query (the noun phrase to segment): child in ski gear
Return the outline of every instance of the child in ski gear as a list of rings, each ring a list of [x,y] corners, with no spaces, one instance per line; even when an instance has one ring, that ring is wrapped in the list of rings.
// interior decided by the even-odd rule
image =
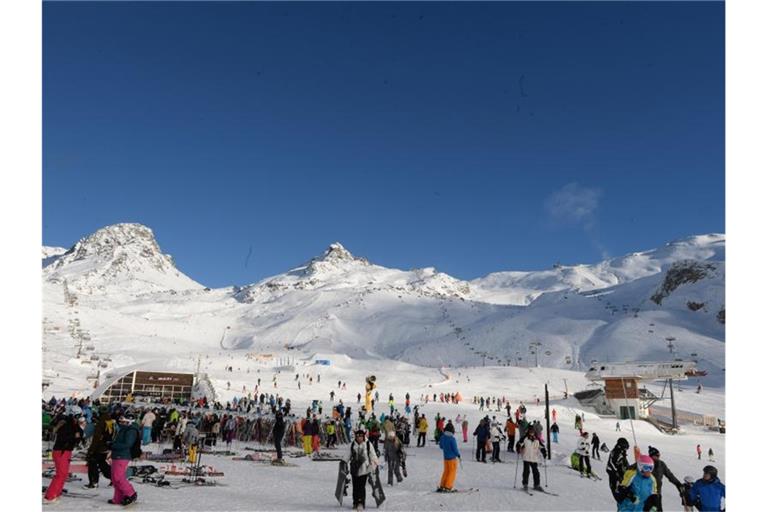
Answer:
[[[579,455],[579,471],[582,476],[588,476],[592,473],[590,461],[590,444],[588,438],[588,432],[583,431],[577,445],[576,453]],[[584,466],[586,466],[586,471],[585,473]]]
[[[514,452],[515,433],[517,426],[510,416],[509,418],[508,416],[505,426],[508,441],[507,450],[509,452]]]
[[[111,473],[114,490],[113,497],[108,503],[127,505],[136,501],[137,493],[127,479],[126,471],[129,464],[133,457],[132,452],[134,444],[140,441],[140,434],[138,428],[134,422],[134,417],[132,413],[125,413],[118,419],[118,430],[111,449],[112,469]]]
[[[723,501],[725,498],[725,487],[718,478],[717,469],[713,466],[709,465],[704,467],[703,472],[703,477],[694,483],[688,492],[688,500],[693,504],[701,511],[706,512],[719,512],[724,510]]]
[[[677,489],[679,493],[682,488],[682,484],[669,469],[664,461],[660,460],[660,454],[657,448],[650,446],[648,447],[649,455],[654,464],[653,473],[656,484],[657,498],[656,503],[657,511],[662,512],[662,493],[663,477],[666,477]],[[631,468],[635,468],[636,464],[630,467]]]
[[[700,444],[697,444],[696,449],[697,455],[699,461],[701,459],[702,449]]]
[[[53,431],[56,435],[56,439],[52,451],[52,456],[55,467],[55,474],[45,494],[45,501],[49,503],[57,500],[63,491],[64,485],[69,475],[69,470],[72,452],[77,445],[81,442],[82,436],[82,431],[76,416],[82,412],[78,406],[67,407],[64,414],[62,414],[52,423],[54,424]]]
[[[609,477],[609,487],[614,498],[618,502],[622,501],[618,498],[617,487],[622,480],[625,473],[629,467],[627,456],[627,451],[629,448],[629,442],[623,437],[618,439],[615,446],[609,455],[609,459],[606,465],[606,470]]]
[[[647,455],[639,455],[636,468],[630,469],[626,472],[621,483],[618,488],[617,494],[620,499],[618,509],[620,512],[627,511],[633,511],[640,512],[646,510],[653,510],[656,505],[656,498],[657,494],[656,481],[653,475],[654,464],[653,459]]]
[[[714,461],[714,452],[712,448],[709,448],[708,453],[709,462],[710,461]]]
[[[559,433],[559,427],[557,423],[555,423],[551,426],[550,431],[552,434],[553,442],[555,443],[559,443],[558,439]]]
[[[368,475],[372,473],[378,465],[378,459],[371,443],[366,438],[365,430],[359,429],[355,435],[355,440],[351,445],[349,461],[350,473],[352,478],[353,490],[353,508],[360,510],[365,507],[366,485]]]
[[[540,485],[540,475],[538,469],[539,454],[546,458],[546,449],[536,437],[534,427],[530,426],[527,431],[525,437],[521,438],[518,442],[516,446],[517,453],[522,457],[524,464],[522,480],[523,488],[527,491],[530,472],[533,472],[533,481],[535,490],[543,491]]]
[[[439,446],[443,452],[444,466],[440,482],[437,490],[440,492],[452,492],[453,486],[455,480],[457,468],[460,460],[460,455],[454,433],[454,428],[451,423],[446,428],[441,437],[439,442]]]
[[[501,425],[497,422],[492,423],[491,432],[492,452],[491,461],[494,462],[501,462],[500,457],[500,443],[504,438],[504,434],[501,428]]]

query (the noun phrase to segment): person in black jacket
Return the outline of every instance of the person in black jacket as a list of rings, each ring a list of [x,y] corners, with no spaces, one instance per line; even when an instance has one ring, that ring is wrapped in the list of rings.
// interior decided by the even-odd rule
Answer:
[[[272,433],[273,437],[273,441],[277,452],[277,457],[276,462],[283,463],[282,450],[282,441],[285,431],[285,423],[282,412],[279,409],[276,413],[275,421]]]
[[[62,493],[64,485],[69,474],[69,470],[72,452],[77,445],[82,441],[83,433],[79,426],[77,417],[81,412],[79,407],[74,406],[70,408],[68,407],[64,414],[59,415],[52,423],[54,425],[53,430],[56,436],[52,452],[55,468],[55,474],[45,494],[45,502],[50,503],[56,501]]]
[[[596,458],[600,461],[599,445],[600,447],[600,440],[596,433],[593,432],[591,441],[592,451],[592,459]]]
[[[684,486],[669,469],[665,462],[660,459],[660,454],[659,450],[649,445],[648,450],[649,456],[654,460],[654,467],[652,473],[656,481],[657,487],[657,496],[658,494],[656,510],[659,512],[663,512],[662,503],[662,477],[665,477],[675,486],[680,494],[684,491]],[[630,468],[635,468],[637,464],[633,464]]]
[[[609,486],[612,494],[617,503],[621,501],[617,488],[629,466],[627,458],[627,451],[629,448],[629,442],[623,437],[618,439],[616,444],[609,455],[609,459],[606,465],[606,470],[609,476]]]
[[[83,487],[88,488],[98,488],[100,472],[107,479],[111,479],[111,466],[106,462],[107,454],[111,445],[111,435],[107,428],[111,422],[111,416],[105,407],[100,414],[96,423],[92,440],[87,452],[86,457],[89,483]]]
[[[486,456],[485,445],[490,436],[489,418],[487,416],[481,420],[473,434],[477,439],[476,454],[476,461],[486,463]]]

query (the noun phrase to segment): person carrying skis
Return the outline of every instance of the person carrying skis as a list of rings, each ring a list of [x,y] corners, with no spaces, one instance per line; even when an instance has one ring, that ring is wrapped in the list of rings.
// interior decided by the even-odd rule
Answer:
[[[687,492],[688,501],[698,508],[698,510],[706,512],[719,512],[724,510],[723,501],[725,498],[725,485],[720,482],[717,470],[714,466],[708,465],[703,468],[703,474],[702,478],[696,481]]]
[[[553,442],[555,443],[559,443],[558,439],[559,433],[559,426],[556,422],[551,426],[550,431],[552,434]]]
[[[132,413],[128,412],[118,418],[118,430],[111,449],[112,469],[111,474],[114,491],[112,499],[107,502],[113,504],[129,505],[137,500],[137,494],[135,490],[127,479],[126,470],[133,457],[132,451],[135,444],[142,439]]]
[[[647,455],[639,455],[636,467],[628,470],[625,474],[622,481],[617,490],[618,508],[619,512],[640,512],[646,510],[655,510],[657,493],[656,481],[653,475],[654,464],[653,459]]]
[[[480,421],[473,434],[477,439],[476,454],[475,452],[476,461],[486,463],[486,455],[485,446],[490,436],[490,429],[487,416]]]
[[[396,435],[394,431],[388,431],[385,438],[384,445],[384,449],[385,459],[387,463],[388,471],[388,485],[393,486],[393,473],[399,484],[403,479],[400,469],[402,464],[403,445]]]
[[[426,416],[422,413],[421,417],[418,422],[418,432],[417,447],[424,447],[426,442],[426,435],[428,431],[428,422],[425,417]]]
[[[579,439],[576,451],[579,457],[579,471],[581,477],[590,476],[592,473],[590,461],[590,444],[588,438],[588,432],[584,431]],[[586,466],[586,471],[585,473],[584,466]]]
[[[76,416],[82,412],[78,406],[67,406],[64,413],[58,416],[53,422],[53,431],[57,436],[52,451],[52,456],[55,467],[55,474],[46,491],[44,502],[49,503],[57,501],[61,495],[68,476],[72,453],[74,449],[82,441],[82,431]]]
[[[437,492],[455,492],[453,486],[456,476],[457,470],[461,457],[454,434],[454,428],[452,424],[448,424],[439,441],[439,446],[443,453],[444,466]]]
[[[600,454],[599,452],[600,442],[599,438],[596,433],[593,432],[591,440],[592,452],[592,458],[597,458],[595,459],[600,460]]]
[[[355,432],[355,440],[351,444],[349,464],[353,487],[353,508],[358,511],[365,509],[366,487],[367,480],[369,474],[373,473],[378,465],[378,459],[370,441],[366,440],[366,434],[364,430],[360,429]]]
[[[627,459],[627,452],[629,445],[628,440],[622,437],[618,439],[615,446],[609,454],[609,459],[606,465],[606,470],[609,477],[609,487],[614,498],[617,502],[621,501],[617,493],[617,489],[618,485],[622,480],[625,473],[629,467],[629,463]]]
[[[520,439],[516,445],[516,451],[523,460],[524,465],[522,479],[523,489],[527,491],[528,487],[529,476],[532,471],[533,474],[534,491],[535,490],[544,492],[540,485],[540,474],[538,468],[539,453],[542,457],[546,457],[546,449],[536,437],[534,428],[532,426],[528,428],[525,436]]]
[[[91,489],[98,487],[100,471],[106,479],[111,479],[111,469],[106,460],[112,438],[112,424],[111,417],[105,406],[99,409],[99,416],[95,426],[94,432],[91,443],[87,451],[86,457],[89,483],[83,487]]]
[[[506,433],[508,442],[507,447],[507,452],[514,452],[515,434],[517,426],[510,416],[508,416],[505,426]],[[509,402],[507,405],[509,406]]]

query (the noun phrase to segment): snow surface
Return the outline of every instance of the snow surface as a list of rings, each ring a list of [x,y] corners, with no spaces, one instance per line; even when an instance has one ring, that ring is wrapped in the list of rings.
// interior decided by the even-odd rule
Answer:
[[[565,467],[565,461],[577,444],[577,432],[573,427],[575,414],[585,414],[585,430],[596,433],[611,448],[620,435],[633,442],[629,420],[621,421],[621,432],[615,432],[615,418],[598,416],[579,407],[573,399],[561,400],[566,378],[569,390],[587,387],[587,381],[580,372],[541,368],[445,368],[441,372],[449,376],[448,382],[438,369],[418,369],[392,361],[378,361],[366,369],[377,368],[378,390],[383,400],[391,391],[395,396],[398,409],[404,406],[404,392],[409,391],[416,404],[421,394],[460,391],[467,400],[459,405],[429,403],[419,407],[429,420],[431,432],[436,412],[456,421],[456,416],[466,414],[470,422],[470,441],[460,444],[462,463],[456,483],[458,489],[477,487],[480,492],[464,495],[441,495],[434,493],[442,471],[442,455],[432,441],[424,448],[415,448],[415,438],[407,453],[408,478],[393,488],[385,486],[386,500],[381,510],[616,510],[608,489],[605,461],[592,461],[593,469],[604,481],[580,479],[577,473]],[[337,467],[335,462],[314,462],[304,458],[292,459],[299,467],[275,468],[222,456],[204,455],[203,462],[223,471],[222,487],[163,489],[144,484],[133,484],[139,495],[135,510],[338,510],[334,495]],[[470,403],[473,394],[506,395],[515,404],[524,399],[530,419],[543,419],[544,407],[535,405],[535,396],[542,397],[544,382],[549,382],[552,401],[561,429],[560,444],[553,444],[553,459],[547,463],[546,481],[549,489],[560,497],[536,494],[532,497],[514,489],[515,457],[502,449],[501,456],[504,464],[482,464],[474,461],[471,431],[484,414]],[[713,448],[721,478],[726,483],[724,435],[686,425],[678,436],[663,434],[647,423],[637,420],[634,425],[639,445],[645,453],[649,444],[658,448],[674,474],[680,479],[688,475],[699,478],[706,463],[706,450]],[[303,385],[301,392],[294,387],[292,374],[283,372],[279,375],[277,392],[292,399],[296,410],[305,409],[311,399],[320,399],[328,406],[328,393],[332,388],[346,404],[356,404],[356,394],[363,389],[365,372],[360,362],[342,357],[335,357],[331,367],[296,363],[297,373],[321,374],[321,384]],[[93,499],[63,498],[55,507],[67,510],[112,510],[106,502],[111,496],[111,489],[83,490],[78,482],[66,486],[79,492],[99,495]],[[722,393],[707,389],[699,396],[690,390],[678,395],[722,406]],[[665,481],[663,488],[665,510],[683,510],[672,485]],[[221,373],[217,383],[229,375],[233,387],[253,383],[253,373],[245,375],[243,367],[240,371]],[[230,357],[225,355],[208,361],[210,371],[224,366]],[[232,448],[242,454],[248,453],[243,448],[256,444],[234,442]],[[705,454],[701,461],[696,459],[695,444],[701,444]],[[271,370],[261,368],[262,382],[270,380]],[[337,389],[338,379],[347,382],[347,391]],[[341,456],[346,454],[347,444],[334,451]],[[351,508],[351,495],[345,498],[344,509]],[[522,464],[518,469],[517,486],[521,486]],[[238,394],[223,392],[225,400]],[[367,499],[369,508],[374,506],[370,493]],[[504,418],[504,411],[489,414]],[[160,447],[152,445],[149,451],[158,451]],[[542,485],[546,479],[541,466]],[[686,407],[697,407],[692,401]]]

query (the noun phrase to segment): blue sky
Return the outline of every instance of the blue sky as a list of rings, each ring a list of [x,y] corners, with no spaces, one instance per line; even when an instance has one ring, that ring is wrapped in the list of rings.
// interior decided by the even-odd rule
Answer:
[[[107,224],[138,221],[153,228],[163,251],[172,254],[181,270],[207,286],[243,285],[286,270],[320,253],[334,240],[378,264],[405,269],[430,265],[465,280],[495,271],[548,268],[553,262],[580,263],[654,247],[685,235],[724,231],[724,4],[714,2],[468,3],[45,3],[43,16],[43,243],[65,246]]]

